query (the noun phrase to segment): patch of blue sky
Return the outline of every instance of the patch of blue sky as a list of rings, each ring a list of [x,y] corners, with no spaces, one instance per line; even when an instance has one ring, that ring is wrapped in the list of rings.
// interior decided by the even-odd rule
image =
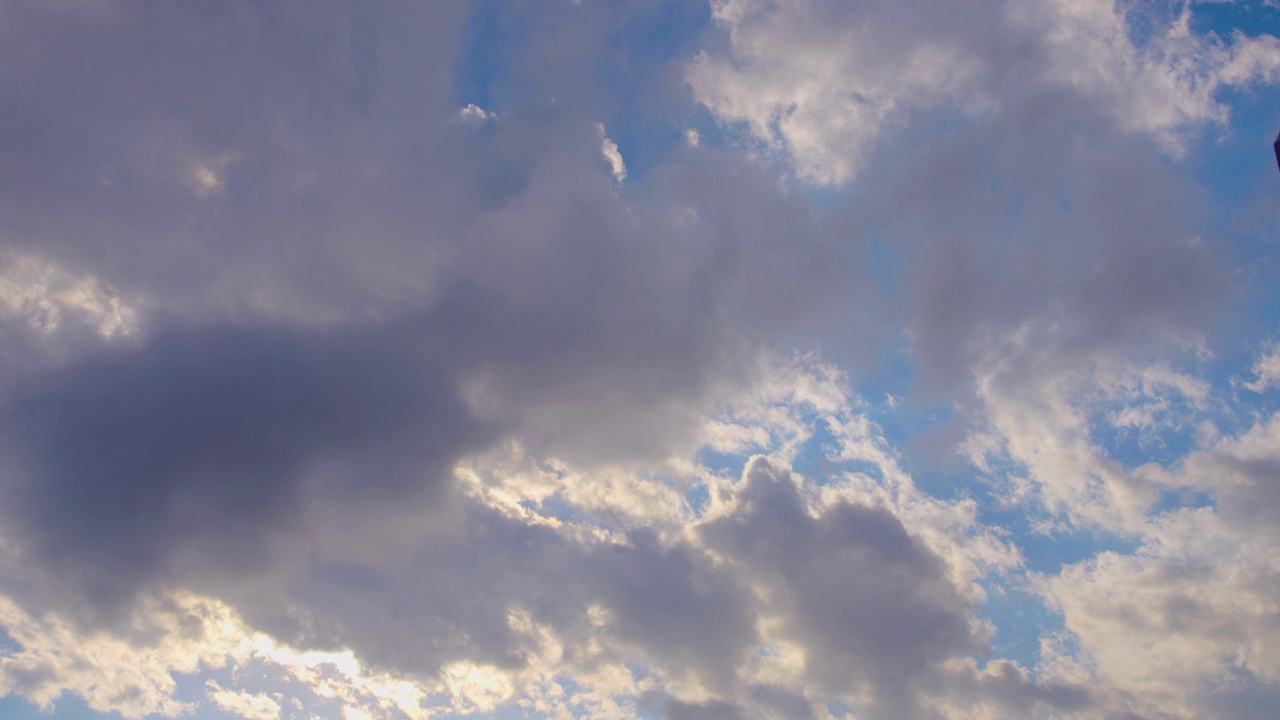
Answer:
[[[215,668],[206,668],[196,674],[175,674],[175,698],[181,702],[197,704],[197,708],[192,717],[196,720],[239,720],[242,716],[222,709],[209,698],[209,681],[233,691],[267,695],[281,705],[281,720],[309,720],[313,718],[341,717],[343,702],[338,698],[318,694],[312,686],[297,679],[287,669],[259,658],[255,658],[238,664]],[[316,672],[327,678],[336,674],[322,667]]]
[[[684,498],[694,516],[699,517],[703,515],[709,507],[710,501],[710,489],[704,484],[697,484],[692,487],[685,493]]]
[[[516,703],[509,702],[499,705],[492,710],[481,712],[473,710],[465,711],[454,711],[445,706],[443,710],[435,712],[431,717],[442,718],[468,718],[468,720],[522,720],[526,718],[534,718],[549,717],[545,714],[532,711],[523,707]],[[397,718],[405,718],[401,712],[397,711],[392,714]],[[373,717],[378,718],[384,717],[376,713]]]
[[[839,700],[829,700],[825,703],[828,713],[834,718],[845,718],[853,716],[853,708],[848,704]]]
[[[731,132],[727,132],[724,124],[711,113],[704,105],[691,102],[683,117],[683,126],[686,130],[692,130],[697,134],[698,144],[713,147],[720,147],[737,141],[738,136]]]
[[[1005,489],[1014,487],[1012,480],[1026,477],[1027,469],[1019,463],[1006,457],[992,456],[986,458],[987,471],[953,469],[947,476],[953,483],[957,494],[978,501],[978,519],[983,525],[1000,528],[1022,552],[1024,557],[1024,571],[1049,575],[1057,574],[1065,566],[1085,561],[1104,551],[1131,553],[1140,545],[1135,538],[1095,528],[1077,526],[1063,522],[1064,518],[1054,516],[1033,500],[1018,500],[1005,494]]]
[[[808,184],[804,185],[804,194],[821,208],[839,209],[848,206],[853,198],[859,194],[859,187],[855,182],[846,184],[826,185]]]
[[[1258,393],[1242,386],[1252,378],[1251,367],[1262,348],[1260,344],[1237,340],[1207,362],[1197,362],[1194,367],[1176,369],[1209,383],[1209,394],[1206,403],[1198,404],[1176,392],[1167,391],[1152,397],[1131,398],[1102,404],[1095,408],[1089,418],[1090,439],[1109,458],[1129,471],[1152,462],[1173,470],[1186,457],[1204,446],[1203,432],[1209,425],[1221,436],[1235,436],[1245,432],[1261,419],[1280,412],[1280,392],[1268,390]],[[1158,506],[1164,510],[1182,506],[1182,501],[1196,507],[1213,504],[1200,495],[1178,492],[1167,493]],[[1148,425],[1124,424],[1125,412],[1152,422]]]
[[[651,702],[647,703],[641,703],[636,706],[635,717],[645,720],[661,720],[667,717],[662,704],[658,702]]]
[[[1280,129],[1280,96],[1247,88],[1226,88],[1219,93],[1219,100],[1231,110],[1230,128],[1210,127],[1192,147],[1192,151],[1186,160],[1193,175],[1210,194],[1210,213],[1205,239],[1228,253],[1226,259],[1241,269],[1245,279],[1265,279],[1277,272],[1272,263],[1280,233],[1280,173],[1272,145]],[[1240,313],[1245,317],[1228,324],[1228,328],[1250,320],[1249,313]],[[1274,299],[1276,289],[1271,285],[1265,295]],[[1265,317],[1274,322],[1275,315]]]
[[[1032,669],[1041,661],[1040,640],[1045,634],[1063,629],[1064,623],[1062,616],[1048,607],[1039,596],[1003,579],[981,582],[988,594],[980,614],[995,625],[995,633],[989,645],[990,657],[1014,661],[1025,668]]]
[[[206,668],[201,672],[189,674],[176,672],[172,675],[175,685],[172,697],[180,702],[200,705],[199,718],[222,718],[228,715],[207,701],[208,688],[207,683],[211,681],[216,682],[225,687],[232,678],[232,670],[228,667],[212,669]],[[247,687],[237,686],[237,690],[247,690]],[[210,705],[206,709],[203,705]]]
[[[1191,20],[1192,30],[1199,33],[1212,32],[1222,36],[1228,36],[1237,31],[1253,38],[1261,34],[1280,35],[1280,7],[1270,0],[1236,0],[1232,2],[1203,2],[1194,4]]]
[[[905,299],[907,286],[906,270],[907,266],[907,254],[900,244],[894,243],[878,235],[872,235],[863,242],[863,256],[872,275],[886,295],[892,300],[900,301]]]
[[[1027,467],[1003,455],[992,455],[985,458],[986,469],[973,466],[968,458],[953,455],[949,463],[936,463],[921,470],[917,469],[914,475],[918,487],[936,497],[951,501],[970,499],[977,503],[982,522],[1004,528],[1004,520],[1017,514],[1031,512],[1032,508],[1017,501],[1010,493],[1015,490],[1027,475]]]
[[[1188,155],[1180,160],[1202,184],[1213,193],[1214,224],[1210,229],[1229,237],[1250,229],[1251,222],[1262,218],[1250,217],[1250,212],[1257,212],[1259,204],[1275,203],[1278,173],[1273,144],[1280,127],[1280,97],[1255,86],[1231,87],[1220,88],[1215,99],[1231,111],[1228,125],[1209,125],[1194,139]]]
[[[99,713],[89,708],[83,698],[70,693],[65,693],[55,700],[51,708],[42,709],[37,705],[15,695],[0,697],[0,716],[8,720],[48,720],[52,718],[59,720],[121,720],[121,715],[116,712],[107,714]]]
[[[1206,416],[1185,399],[1167,395],[1159,398],[1151,398],[1135,403],[1122,402],[1108,403],[1091,415],[1089,425],[1091,439],[1113,460],[1129,470],[1154,462],[1169,468],[1198,447],[1199,422]],[[1150,415],[1151,425],[1122,424],[1126,413]]]
[[[1235,391],[1239,398],[1238,403],[1242,409],[1233,415],[1230,419],[1235,421],[1235,426],[1229,425],[1225,422],[1219,424],[1219,429],[1225,434],[1238,435],[1247,430],[1248,427],[1267,418],[1280,414],[1280,390],[1272,389],[1265,389],[1260,392],[1256,392],[1240,386]]]
[[[1246,373],[1261,346],[1276,335],[1280,320],[1280,266],[1273,262],[1280,247],[1280,175],[1272,145],[1280,129],[1280,95],[1252,87],[1220,89],[1217,100],[1231,109],[1230,126],[1210,126],[1191,147],[1191,153],[1185,160],[1193,176],[1207,190],[1210,214],[1204,237],[1231,266],[1241,291],[1230,300],[1232,311],[1223,313],[1209,338],[1215,357],[1209,368],[1214,385],[1225,385],[1231,376]],[[1197,5],[1197,14],[1215,14],[1234,20],[1254,13],[1271,19],[1267,28],[1251,24],[1244,32],[1280,32],[1280,9],[1255,6],[1253,12],[1225,4]]]
[[[951,402],[928,402],[926,398],[914,397],[900,384],[901,376],[894,376],[895,368],[890,368],[858,383],[859,390],[867,392],[867,398],[877,398],[878,402],[866,409],[867,415],[880,425],[884,437],[891,447],[902,449],[907,448],[927,434],[935,432],[956,420],[956,408]]]
[[[1217,507],[1217,502],[1213,495],[1207,492],[1181,488],[1163,491],[1160,497],[1152,506],[1150,512],[1153,516],[1179,510],[1186,509]]]
[[[852,384],[854,392],[866,402],[856,409],[877,423],[883,437],[890,447],[905,451],[928,435],[936,433],[954,421],[956,413],[954,405],[949,401],[938,401],[913,391],[917,378],[916,366],[904,336],[899,343],[887,343],[880,349],[874,370],[856,377]],[[900,276],[894,276],[902,256],[885,242],[885,272],[890,276],[885,282],[895,283],[894,288],[900,288],[903,281]],[[906,453],[902,459],[909,473],[925,469],[924,464],[912,465],[914,458],[928,461],[928,457],[916,457],[918,453]]]
[[[846,464],[837,460],[839,453],[839,439],[831,430],[830,424],[822,418],[812,418],[809,423],[811,435],[801,447],[792,464],[792,470],[819,484],[825,484],[838,478],[839,474],[846,471]]]
[[[1141,47],[1147,44],[1152,40],[1165,34],[1169,26],[1177,21],[1180,8],[1173,3],[1139,3],[1131,6],[1126,14],[1126,27],[1129,39],[1136,46]]]
[[[544,498],[540,501],[526,500],[520,504],[544,517],[552,518],[568,524],[590,524],[608,530],[616,530],[610,524],[592,516],[580,507],[564,499],[561,494],[557,493]]]
[[[950,451],[945,458],[929,457],[929,452],[907,453],[903,460],[903,466],[911,476],[916,488],[934,498],[948,502],[973,500],[981,507],[1000,504],[1004,499],[999,495],[1001,484],[993,482],[990,476],[981,473],[969,464],[967,460]]]
[[[980,582],[987,594],[987,600],[979,611],[979,616],[989,620],[996,629],[989,648],[991,657],[1013,660],[1027,669],[1034,669],[1041,660],[1041,638],[1064,629],[1064,618],[1027,587],[1028,574],[1054,576],[1066,566],[1086,561],[1106,551],[1130,554],[1139,547],[1136,541],[1105,532],[1093,530],[1077,530],[1046,535],[1032,527],[1032,522],[1023,508],[987,513],[982,522],[997,525],[1010,532],[1015,544],[1024,552],[1025,564],[1018,572],[988,577]]]
[[[1215,358],[1213,376],[1228,378],[1214,389],[1222,400],[1205,416],[1220,436],[1227,437],[1238,436],[1247,432],[1255,425],[1280,412],[1280,391],[1273,389],[1263,389],[1259,393],[1244,386],[1253,381],[1252,365],[1259,354],[1265,351],[1269,344],[1271,335],[1257,342],[1242,342],[1229,353],[1224,352],[1222,358]]]
[[[1198,447],[1197,432],[1194,426],[1184,425],[1168,428],[1159,432],[1130,427],[1114,428],[1105,423],[1103,432],[1094,435],[1103,439],[1102,446],[1106,448],[1108,457],[1117,462],[1128,471],[1153,462],[1165,467],[1171,467]]]
[[[748,460],[752,453],[724,453],[707,448],[703,448],[696,454],[696,460],[700,465],[718,476],[734,478],[740,477]]]
[[[812,425],[812,435],[800,448],[792,464],[792,469],[817,485],[839,484],[847,474],[858,474],[868,477],[877,482],[883,482],[885,478],[883,468],[876,462],[863,459],[841,459],[841,442],[825,419],[816,419]]]
[[[901,414],[896,420],[883,422],[884,434],[891,447],[899,451],[899,463],[912,478],[917,488],[940,500],[953,501],[972,498],[982,502],[999,502],[1000,498],[993,497],[993,492],[1002,485],[995,480],[1006,475],[1000,458],[988,458],[989,473],[983,473],[958,451],[958,445],[964,438],[965,427],[954,406],[944,403],[913,407],[909,398],[907,404],[896,409]],[[1009,462],[1009,471],[1015,466]]]
[[[601,110],[607,114],[602,120],[625,160],[630,178],[641,177],[675,146],[685,142],[685,132],[696,110],[681,78],[682,66],[698,52],[703,33],[711,23],[710,4],[671,0],[633,14],[608,37],[609,51],[602,69],[609,95]]]
[[[1066,566],[1086,561],[1103,552],[1130,554],[1139,548],[1140,540],[1097,528],[1067,526],[1061,522],[1053,525],[1054,518],[1037,514],[1026,506],[1002,507],[989,506],[980,510],[980,521],[987,525],[999,527],[1006,531],[1024,555],[1024,569],[1029,572],[1055,576]],[[1042,524],[1053,524],[1051,531],[1043,529]]]
[[[462,107],[472,104],[487,110],[500,111],[503,106],[511,103],[507,68],[513,60],[513,51],[526,41],[527,35],[522,33],[512,17],[514,6],[501,0],[484,0],[477,4],[468,21],[463,48],[454,64],[454,91]]]
[[[622,23],[608,31],[592,72],[607,92],[596,106],[610,139],[616,143],[625,163],[630,183],[642,177],[674,147],[686,141],[686,129],[695,129],[704,140],[717,137],[716,124],[707,112],[695,104],[683,83],[680,68],[697,53],[702,35],[711,22],[708,4],[672,0],[634,8]],[[496,0],[480,1],[468,22],[464,48],[454,66],[454,88],[460,107],[472,104],[498,114],[516,106],[547,104],[554,99],[536,97],[533,83],[523,74],[521,58],[545,8],[535,5],[519,5]]]

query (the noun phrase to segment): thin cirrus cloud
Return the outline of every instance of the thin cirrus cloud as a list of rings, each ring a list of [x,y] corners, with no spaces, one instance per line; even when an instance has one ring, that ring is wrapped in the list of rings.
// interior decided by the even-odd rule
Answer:
[[[0,6],[0,339],[0,708],[64,717],[417,718],[466,716],[729,718],[1248,718],[1265,716],[1280,693],[1277,637],[1275,352],[1266,265],[1277,207],[1266,90],[1280,78],[1280,41],[1265,31],[1275,9],[1264,4],[1143,6],[1076,0],[991,4],[720,0],[704,4],[555,2],[74,4],[15,1]]]

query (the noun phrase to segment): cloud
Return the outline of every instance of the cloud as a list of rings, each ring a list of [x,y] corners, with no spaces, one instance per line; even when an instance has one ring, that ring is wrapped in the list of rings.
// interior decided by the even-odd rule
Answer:
[[[1242,384],[1245,388],[1255,392],[1260,393],[1280,385],[1280,349],[1273,346],[1266,352],[1259,356],[1252,368],[1255,380]]]
[[[71,274],[55,264],[36,256],[11,253],[5,260],[3,272],[0,276],[0,310],[5,320],[14,321],[45,334],[54,333],[69,322],[86,325],[105,339],[137,333],[138,308],[91,276]]]
[[[1045,682],[1054,678],[1094,684],[1104,705],[1140,716],[1197,717],[1207,713],[1227,717],[1255,717],[1277,677],[1275,657],[1254,639],[1274,634],[1275,616],[1261,599],[1274,593],[1275,573],[1268,567],[1278,540],[1271,523],[1277,504],[1270,479],[1275,459],[1275,417],[1259,417],[1235,434],[1221,435],[1211,425],[1223,389],[1160,366],[1110,366],[1100,362],[1083,376],[1063,377],[1034,394],[1022,386],[1020,395],[991,399],[995,414],[1016,413],[1002,422],[1010,457],[1024,464],[1042,502],[1065,511],[1065,527],[1049,523],[1051,532],[1097,523],[1129,536],[1136,547],[1101,551],[1087,559],[1032,574],[1030,586],[1063,615],[1065,637],[1078,651],[1049,649],[1056,641],[1047,638],[1038,673]],[[1114,431],[1133,417],[1143,417],[1149,443],[1184,447],[1168,458],[1127,467],[1110,456],[1120,441]]]
[[[131,634],[123,636],[99,632],[86,632],[56,615],[33,616],[6,597],[0,598],[0,611],[5,629],[20,649],[0,659],[0,690],[25,697],[48,711],[64,691],[72,691],[84,698],[89,708],[101,712],[118,712],[130,720],[154,714],[175,717],[191,711],[191,705],[174,699],[175,673],[192,673],[204,667],[222,667],[237,650],[245,634],[222,604],[185,593],[168,598],[149,598],[133,608]]]
[[[423,349],[402,339],[373,336],[358,329],[316,335],[275,327],[156,331],[143,346],[111,349],[72,364],[10,396],[5,408],[6,434],[24,479],[9,491],[10,507],[25,510],[6,519],[19,529],[25,545],[50,569],[78,579],[100,609],[128,600],[135,590],[171,576],[178,555],[185,566],[218,569],[261,566],[270,537],[294,525],[309,494],[325,500],[358,496],[367,502],[399,502],[445,484],[453,460],[484,442],[487,433]]]
[[[712,4],[715,21],[729,36],[728,53],[701,54],[690,67],[688,80],[696,98],[725,123],[743,125],[752,137],[785,156],[800,179],[820,185],[842,185],[854,179],[886,135],[897,135],[918,116],[942,108],[980,122],[1048,89],[1068,88],[1115,118],[1124,129],[1149,133],[1170,152],[1185,153],[1185,133],[1210,122],[1225,123],[1229,109],[1215,97],[1222,88],[1274,81],[1280,71],[1280,47],[1271,36],[1219,38],[1190,31],[1191,5],[1163,16],[1158,8],[1127,7],[1103,0],[1046,0],[1003,8],[934,3],[909,9],[887,3],[851,5],[811,0],[721,0]]]
[[[209,681],[207,685],[209,698],[220,708],[228,712],[233,713],[247,720],[278,720],[282,709],[277,701],[264,694],[228,690],[221,687],[215,682]]]
[[[884,509],[843,503],[828,507],[817,518],[809,515],[792,480],[759,458],[748,467],[733,516],[708,521],[700,530],[709,545],[733,560],[760,589],[770,611],[782,615],[785,635],[805,648],[804,673],[828,693],[870,692],[873,704],[909,705],[911,678],[948,657],[976,652],[982,644],[969,627],[967,600],[949,581],[941,560],[910,535],[898,519]]]
[[[611,169],[613,178],[615,182],[620,183],[625,179],[627,174],[624,161],[615,142],[608,138],[603,124],[597,124],[601,137],[601,152]]]
[[[902,695],[908,687],[931,696],[939,687],[939,671],[958,683],[979,669],[947,670],[948,664],[981,646],[984,632],[968,620],[976,597],[966,585],[979,570],[981,537],[971,549],[937,554],[930,546],[973,522],[965,509],[914,497],[907,486],[885,493],[851,483],[815,497],[816,487],[759,457],[730,491],[705,510],[690,536],[676,524],[615,533],[583,520],[557,520],[555,504],[489,504],[488,490],[510,486],[483,463],[465,498],[451,503],[418,528],[405,552],[365,554],[316,540],[304,547],[312,559],[303,565],[284,557],[265,580],[247,581],[244,570],[172,577],[219,594],[241,612],[209,599],[241,646],[208,648],[209,667],[267,662],[301,684],[286,691],[296,698],[331,697],[355,708],[398,708],[415,718],[441,706],[467,712],[515,701],[550,712],[589,707],[604,715],[624,715],[629,704],[661,689],[670,694],[669,711],[739,707],[753,716],[788,717],[807,713],[814,693],[846,696],[856,684],[859,705],[873,716],[897,717],[919,706]],[[766,392],[747,393],[733,416],[739,423],[758,424],[780,440],[769,449],[791,455],[786,432],[812,433],[812,426],[793,424],[815,406],[835,422],[850,408],[839,375],[809,359],[769,378]],[[853,455],[855,444],[874,442],[874,431],[850,419],[849,457],[867,457],[874,444]],[[653,480],[635,472],[615,474],[614,483],[642,487]],[[51,686],[78,692],[74,677],[54,673]],[[1024,677],[1018,697],[1048,693]],[[43,647],[40,633],[17,637],[26,648]],[[379,521],[396,523],[396,514],[378,506]],[[119,621],[103,634],[116,637],[130,625]],[[982,690],[960,708],[989,700]],[[308,505],[299,524],[317,521]],[[776,406],[777,396],[807,398]],[[360,507],[348,498],[338,508]]]
[[[979,404],[973,410],[974,427],[964,447],[977,467],[991,472],[990,460],[1011,460],[1016,466],[1002,478],[1012,490],[1022,478],[1036,486],[1034,498],[1021,498],[1072,524],[1100,527],[1116,532],[1134,532],[1161,495],[1160,480],[1127,467],[1107,449],[1114,433],[1137,432],[1140,442],[1162,442],[1161,437],[1195,424],[1209,403],[1209,387],[1203,380],[1158,363],[1131,358],[1125,351],[1110,348],[1075,357],[1063,344],[1071,341],[1059,335],[1061,328],[1049,323],[1029,322],[1010,337],[991,348],[987,359],[974,368]],[[1176,343],[1163,339],[1170,355],[1176,357]]]
[[[979,21],[970,10],[948,10],[945,4],[920,14],[882,5],[857,10],[834,3],[790,2],[773,3],[728,1],[713,3],[714,18],[730,34],[730,56],[701,54],[690,68],[689,81],[696,98],[726,122],[744,124],[755,138],[786,153],[799,178],[822,185],[839,185],[854,179],[875,142],[910,110],[943,102],[968,104],[976,101],[978,66],[964,48],[936,34],[950,22],[970,28]]]
[[[257,718],[303,715],[363,717],[522,712],[544,717],[803,718],[1246,717],[1274,696],[1273,595],[1275,420],[1260,409],[1234,407],[1204,364],[1240,279],[1231,242],[1213,233],[1216,197],[1190,175],[1203,132],[1230,122],[1229,90],[1277,80],[1275,38],[1201,34],[1190,10],[1048,0],[1018,6],[719,0],[708,7],[657,0],[637,4],[414,2],[164,6],[12,3],[0,15],[0,142],[0,331],[5,339],[0,391],[0,611],[12,642],[0,661],[0,689],[46,706],[66,691],[131,717],[209,707]],[[920,445],[954,440],[972,464],[924,458]],[[1275,374],[1265,353],[1242,388],[1264,393]],[[1018,593],[1047,603],[1010,619],[1001,610]],[[1000,658],[1007,631],[1040,654]],[[177,692],[186,673],[201,696]]]
[[[712,701],[699,704],[682,702],[677,700],[668,700],[662,707],[663,716],[671,720],[737,720],[741,715],[738,708],[730,704],[718,701]]]
[[[756,308],[779,306],[752,289],[786,272],[790,250],[757,257],[743,248],[772,241],[767,222],[745,227],[731,205],[759,196],[762,216],[778,205],[791,208],[782,225],[807,222],[807,208],[749,169],[739,186],[714,188],[700,179],[720,172],[720,163],[694,158],[658,183],[661,202],[631,206],[613,192],[594,121],[517,107],[476,128],[457,121],[457,106],[438,73],[449,67],[464,6],[391,4],[379,21],[338,7],[265,9],[234,6],[205,15],[193,8],[146,13],[115,4],[98,20],[32,5],[14,9],[14,23],[43,34],[49,46],[76,45],[82,53],[62,58],[36,51],[7,91],[28,122],[47,126],[41,142],[20,142],[26,130],[5,126],[13,177],[25,175],[6,237],[19,253],[34,245],[69,277],[89,277],[147,309],[130,344],[87,346],[33,368],[5,397],[7,443],[14,451],[5,491],[17,508],[6,524],[15,541],[103,605],[125,601],[140,586],[210,573],[289,577],[310,541],[338,554],[337,505],[368,521],[451,484],[453,463],[503,437],[517,438],[536,454],[554,453],[586,464],[664,456],[686,433],[718,384],[749,374],[753,349],[739,333]],[[181,173],[215,164],[218,191],[194,198]],[[677,192],[703,218],[694,224],[668,199]],[[417,25],[450,39],[435,44],[406,30]],[[55,97],[33,88],[66,83]],[[34,209],[51,202],[64,209],[51,215]],[[369,546],[350,555],[375,556],[379,540]],[[336,45],[312,44],[330,32]]]
[[[1277,618],[1265,599],[1276,593],[1276,574],[1269,564],[1276,551],[1275,534],[1243,522],[1230,500],[1231,490],[1224,488],[1224,508],[1187,508],[1161,514],[1144,529],[1142,546],[1133,554],[1104,553],[1091,560],[1066,567],[1058,576],[1042,579],[1042,591],[1063,614],[1067,629],[1080,644],[1082,657],[1099,680],[1123,690],[1134,713],[1164,713],[1172,717],[1195,717],[1210,711],[1223,717],[1253,717],[1280,673],[1280,661],[1261,639],[1275,634]],[[1187,461],[1189,466],[1199,465],[1199,452]]]
[[[153,13],[122,2],[85,12],[24,2],[6,11],[4,81],[6,100],[24,109],[4,120],[5,213],[12,213],[4,238],[9,247],[37,253],[74,274],[88,271],[127,296],[148,298],[170,311],[208,314],[212,305],[314,319],[351,311],[382,293],[401,298],[423,286],[429,247],[418,239],[442,233],[457,212],[435,214],[464,195],[428,192],[412,199],[389,189],[417,178],[442,188],[445,177],[423,172],[424,158],[458,157],[466,146],[449,135],[455,103],[434,68],[448,66],[467,4],[446,2],[427,9],[404,3],[385,4],[386,16],[337,4],[267,8],[236,5],[209,11],[176,7]],[[393,131],[402,141],[397,153],[365,140],[360,128]],[[39,47],[78,47],[76,54],[42,52]],[[357,252],[343,240],[358,236],[365,250]],[[430,36],[405,33],[408,27],[429,28]]]

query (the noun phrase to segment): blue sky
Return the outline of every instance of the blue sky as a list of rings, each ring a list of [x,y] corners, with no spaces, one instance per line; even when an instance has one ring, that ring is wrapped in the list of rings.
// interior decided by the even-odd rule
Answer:
[[[68,720],[423,720],[427,718],[729,720],[1173,719],[1270,717],[1280,698],[1280,333],[1280,175],[1271,145],[1280,129],[1280,9],[1272,2],[684,0],[501,2],[491,0],[87,5],[0,1],[0,243],[0,716]]]

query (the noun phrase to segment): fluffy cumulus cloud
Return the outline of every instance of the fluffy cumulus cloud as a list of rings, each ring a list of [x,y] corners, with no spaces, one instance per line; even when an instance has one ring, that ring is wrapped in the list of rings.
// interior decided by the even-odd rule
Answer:
[[[1273,5],[1045,0],[999,3],[756,0],[504,3],[489,0],[154,4],[120,0],[90,4],[9,0],[0,10],[0,317],[0,709],[74,716],[380,720],[461,717],[873,720],[1267,718],[1280,701],[1280,490],[1273,252],[1280,192],[1270,147],[1280,60]]]

